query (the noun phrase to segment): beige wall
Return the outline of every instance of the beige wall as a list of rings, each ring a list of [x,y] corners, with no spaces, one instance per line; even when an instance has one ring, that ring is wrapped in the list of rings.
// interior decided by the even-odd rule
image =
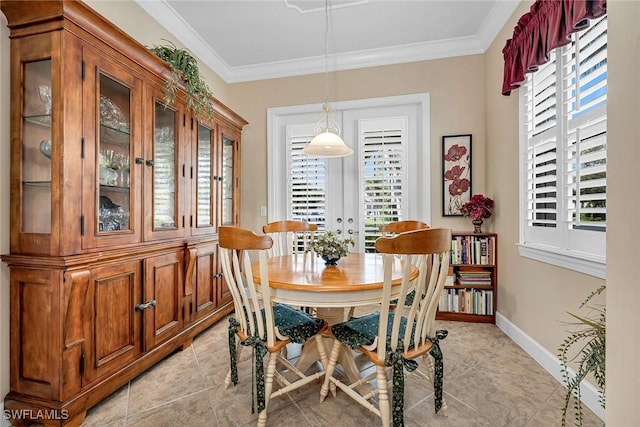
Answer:
[[[469,133],[473,135],[473,192],[485,192],[485,175],[484,70],[484,58],[480,55],[455,58],[331,73],[330,78],[330,101],[339,101],[429,92],[431,111],[431,139],[432,225],[451,227],[457,229],[471,229],[468,219],[441,217],[441,136],[446,135]],[[267,183],[266,108],[302,104],[319,103],[323,101],[324,75],[315,75],[232,84],[228,90],[234,109],[251,123],[244,129],[242,145],[242,207],[241,222],[243,226],[259,231],[267,219],[258,215],[260,206],[267,206]],[[487,230],[493,225],[489,221]]]
[[[608,100],[608,164],[607,169],[608,187],[607,258],[607,426],[640,426],[640,364],[640,311],[637,306],[640,299],[640,249],[640,223],[637,216],[640,211],[640,199],[634,187],[640,182],[640,141],[640,28],[637,23],[640,16],[640,2],[618,1],[608,1],[609,33],[608,65],[609,69]]]
[[[474,190],[494,197],[497,203],[496,214],[489,224],[489,230],[500,233],[499,312],[553,354],[565,335],[565,328],[559,323],[565,311],[576,309],[582,298],[602,282],[596,278],[519,257],[516,246],[518,239],[518,174],[517,91],[510,98],[500,95],[502,72],[501,48],[519,16],[527,10],[530,1],[525,0],[485,55],[332,73],[330,84],[333,101],[424,92],[431,94],[432,219],[434,225],[470,229],[467,219],[442,218],[440,214],[440,137],[446,134],[473,133]],[[638,136],[640,132],[639,78],[640,2],[609,1],[609,110],[608,291],[608,426],[640,426],[640,375],[637,361],[640,357],[640,311],[637,307],[640,291],[637,280],[639,268],[638,257],[640,199],[628,188],[640,180]],[[266,108],[319,102],[323,100],[323,76],[319,75],[226,85],[212,72],[203,70],[216,96],[249,121],[243,135],[242,182],[242,225],[259,230],[265,219],[258,216],[259,206],[266,205]],[[5,18],[0,17],[0,252],[6,253],[9,246],[8,203],[8,93],[8,35]],[[141,42],[150,45],[170,36],[132,2],[103,2],[92,0],[88,3]],[[0,268],[0,396],[8,393],[8,270],[3,264]]]
[[[640,426],[640,370],[637,362],[640,356],[640,311],[637,307],[640,293],[637,279],[640,267],[638,263],[640,230],[637,213],[640,209],[640,200],[630,188],[630,184],[640,182],[640,145],[637,138],[640,133],[640,73],[639,30],[637,23],[640,13],[640,2],[610,1],[608,5],[609,39],[608,63],[609,69],[608,124],[607,289],[606,294],[607,318],[607,425],[625,427]],[[501,50],[518,18],[527,11],[531,1],[525,1],[512,17],[486,54],[487,190],[497,198],[499,206],[494,229],[500,234],[500,267],[499,312],[554,355],[566,332],[558,320],[565,319],[564,311],[575,311],[582,298],[604,281],[592,277],[519,257],[516,245],[518,238],[518,189],[515,184],[518,180],[518,94],[515,90],[510,98],[500,95],[502,72]]]
[[[569,321],[565,311],[576,311],[583,298],[602,283],[601,279],[525,258],[519,256],[517,244],[519,240],[519,193],[518,189],[519,173],[518,105],[519,95],[517,89],[508,97],[501,95],[503,70],[502,49],[506,40],[510,37],[517,18],[526,12],[531,2],[525,2],[512,16],[511,23],[506,25],[486,53],[487,75],[486,87],[487,165],[487,183],[489,191],[495,196],[498,208],[495,220],[495,230],[499,235],[499,279],[498,308],[500,313],[556,356],[558,346],[566,335],[565,328],[558,321]]]

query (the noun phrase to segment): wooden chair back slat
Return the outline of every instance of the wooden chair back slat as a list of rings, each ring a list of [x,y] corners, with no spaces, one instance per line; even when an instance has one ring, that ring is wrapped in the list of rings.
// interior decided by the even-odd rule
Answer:
[[[280,221],[271,222],[263,226],[263,232],[269,235],[273,240],[273,246],[269,251],[269,256],[279,256],[296,254],[311,250],[310,244],[313,240],[318,229],[317,224],[302,221],[284,220]]]
[[[416,220],[403,220],[401,221],[396,221],[385,224],[379,226],[379,231],[383,233],[383,235],[395,234],[422,229],[426,229],[430,227],[424,222]]]

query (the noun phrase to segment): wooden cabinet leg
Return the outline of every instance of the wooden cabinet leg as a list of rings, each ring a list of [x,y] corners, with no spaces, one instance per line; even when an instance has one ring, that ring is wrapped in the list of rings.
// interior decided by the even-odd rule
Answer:
[[[193,339],[189,339],[189,340],[183,343],[181,347],[180,346],[181,351],[183,351],[190,347],[193,341]]]

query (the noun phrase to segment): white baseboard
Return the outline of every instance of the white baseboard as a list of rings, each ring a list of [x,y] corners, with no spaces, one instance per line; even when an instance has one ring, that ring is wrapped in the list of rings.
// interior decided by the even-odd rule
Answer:
[[[496,325],[546,370],[559,382],[563,385],[561,373],[561,364],[559,359],[535,341],[497,311],[496,316]],[[605,411],[601,406],[599,400],[599,394],[596,388],[589,383],[583,382],[581,386],[581,395],[583,404],[604,421],[605,419]],[[570,375],[575,374],[571,370]]]

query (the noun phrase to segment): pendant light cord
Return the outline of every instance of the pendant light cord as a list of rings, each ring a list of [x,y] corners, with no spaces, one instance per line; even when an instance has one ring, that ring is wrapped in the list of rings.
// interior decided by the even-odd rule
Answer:
[[[329,0],[325,0],[325,22],[324,45],[325,73],[325,104],[323,108],[326,114],[326,129],[329,130],[329,79],[328,72],[329,74],[328,65],[328,41],[329,21],[329,17],[328,6]]]

